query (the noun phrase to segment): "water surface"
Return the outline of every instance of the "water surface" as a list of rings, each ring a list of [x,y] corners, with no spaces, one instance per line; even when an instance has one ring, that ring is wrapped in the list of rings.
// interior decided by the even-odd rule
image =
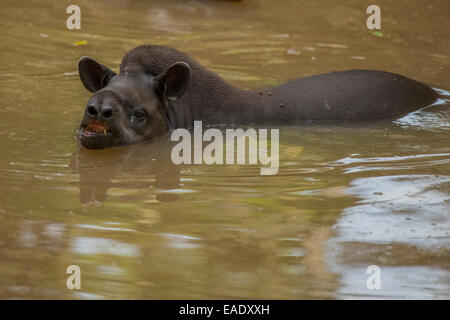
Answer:
[[[82,11],[82,31],[67,31],[65,10],[70,1],[17,1],[3,0],[0,15],[1,49],[0,82],[0,298],[145,298],[187,298],[191,299],[252,298],[294,299],[313,298],[450,298],[450,112],[448,96],[437,105],[396,120],[356,126],[309,126],[280,128],[280,170],[276,176],[261,176],[258,166],[173,165],[167,155],[171,152],[165,141],[100,151],[80,150],[73,137],[89,95],[77,77],[76,61],[86,54],[117,70],[123,54],[142,43],[166,45],[184,51],[234,84],[246,88],[266,87],[304,76],[338,70],[361,68],[396,72],[444,90],[450,90],[450,31],[448,27],[449,1],[382,1],[382,37],[369,33],[365,26],[367,2],[352,0],[339,1],[247,0],[240,2],[206,1],[76,1]],[[82,270],[82,291],[67,290],[65,269],[74,263]],[[366,284],[368,265],[379,265],[382,273],[382,290],[368,290]]]

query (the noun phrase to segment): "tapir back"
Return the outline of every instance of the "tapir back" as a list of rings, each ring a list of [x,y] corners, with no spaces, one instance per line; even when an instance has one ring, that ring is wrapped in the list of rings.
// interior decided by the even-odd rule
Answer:
[[[250,91],[240,89],[226,82],[222,78],[201,65],[189,56],[176,50],[160,46],[145,45],[135,48],[124,57],[121,66],[121,70],[126,67],[135,66],[144,69],[146,73],[156,75],[169,65],[178,61],[186,61],[191,66],[191,77],[189,86],[185,94],[172,104],[177,114],[177,125],[191,127],[193,120],[201,120],[207,125],[218,124],[292,124],[298,122],[315,120],[320,121],[362,121],[396,117],[432,104],[439,95],[428,86],[403,76],[387,72],[368,70],[355,70],[335,72],[303,78],[269,89]]]
[[[437,99],[438,95],[433,89],[421,83],[396,74],[381,71],[361,70],[351,70],[331,73],[303,78],[271,89],[269,96],[266,91],[263,92],[264,110],[268,121],[282,123],[309,120],[338,121],[360,121],[394,117],[413,111],[431,104]]]

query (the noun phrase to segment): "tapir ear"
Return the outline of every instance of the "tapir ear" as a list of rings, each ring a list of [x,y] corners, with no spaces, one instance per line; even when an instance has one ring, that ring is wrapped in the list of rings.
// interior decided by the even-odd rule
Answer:
[[[108,84],[112,77],[116,75],[116,73],[107,67],[98,63],[94,60],[88,57],[82,57],[78,63],[79,75],[82,82],[86,89],[93,93],[103,88]]]
[[[169,67],[166,71],[157,76],[158,81],[160,82],[164,90],[164,96],[169,100],[176,100],[182,96],[186,91],[188,87],[190,79],[190,69],[189,65],[185,62],[180,62],[175,63]]]

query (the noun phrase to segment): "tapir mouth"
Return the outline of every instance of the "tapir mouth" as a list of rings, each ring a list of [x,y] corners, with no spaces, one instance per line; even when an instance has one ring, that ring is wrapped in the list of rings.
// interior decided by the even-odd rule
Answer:
[[[97,120],[96,120],[89,123],[85,126],[82,129],[82,135],[86,137],[101,136],[105,136],[110,135],[111,131],[108,126],[101,122]]]

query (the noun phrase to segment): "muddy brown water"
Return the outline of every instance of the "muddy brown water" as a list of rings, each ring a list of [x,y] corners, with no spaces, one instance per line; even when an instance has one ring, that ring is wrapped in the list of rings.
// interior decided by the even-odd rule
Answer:
[[[76,70],[76,61],[86,54],[116,70],[124,53],[142,43],[167,45],[184,51],[229,81],[244,88],[270,87],[298,77],[338,70],[361,68],[396,72],[444,90],[450,90],[450,3],[446,1],[382,1],[382,34],[372,34],[365,28],[367,2],[354,0],[333,1],[247,0],[240,2],[206,1],[76,1],[81,8],[81,31],[65,28],[67,1],[2,1],[0,17],[1,47],[0,74],[0,298],[289,298],[450,298],[450,111],[448,98],[437,105],[399,119],[358,126],[308,126],[280,128],[280,170],[276,176],[260,176],[258,167],[238,165],[173,165],[167,157],[167,145],[163,142],[99,151],[81,150],[73,138],[89,94],[81,85]],[[81,269],[81,290],[66,289],[67,266],[78,265]],[[366,267],[377,264],[381,271],[381,290],[368,290]]]

